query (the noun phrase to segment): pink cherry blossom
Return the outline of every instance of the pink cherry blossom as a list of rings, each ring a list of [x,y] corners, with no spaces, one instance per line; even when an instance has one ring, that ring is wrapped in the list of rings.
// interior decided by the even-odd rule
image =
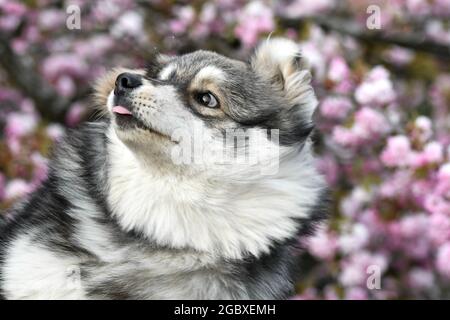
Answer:
[[[4,131],[6,135],[9,139],[19,138],[26,135],[32,133],[36,127],[38,119],[34,114],[17,113],[13,113],[8,116],[7,123],[6,127],[5,127]]]
[[[66,123],[70,126],[74,126],[79,123],[83,115],[86,111],[86,107],[83,104],[79,103],[74,103],[70,108],[68,113],[67,114],[66,119]]]
[[[377,66],[369,73],[363,83],[360,84],[355,93],[355,98],[358,103],[366,105],[370,104],[377,105],[385,105],[392,102],[396,97],[393,87],[392,83],[389,78],[389,74],[386,69],[380,66]]]
[[[352,102],[348,98],[342,97],[328,97],[323,100],[320,106],[320,110],[321,114],[325,117],[337,119],[341,119],[345,118],[352,107]]]
[[[343,263],[343,267],[340,276],[340,282],[345,286],[350,287],[366,285],[366,282],[369,275],[368,270],[368,266],[376,266],[382,273],[386,269],[388,261],[387,261],[386,257],[380,254],[374,254],[364,251],[360,251],[355,253],[346,259]]]
[[[294,0],[288,5],[281,6],[284,15],[292,18],[297,17],[307,16],[320,13],[329,9],[333,7],[336,4],[330,0],[318,0],[314,1],[302,0]]]
[[[366,300],[368,299],[368,295],[366,290],[362,288],[358,287],[352,287],[347,290],[345,298],[347,300]]]
[[[56,54],[51,56],[44,60],[42,67],[42,71],[45,77],[51,81],[55,81],[63,74],[68,75],[74,77],[81,77],[87,73],[88,67],[85,61],[81,60],[78,55],[68,54]]]
[[[436,245],[440,245],[450,240],[450,215],[445,214],[441,212],[436,212],[431,215],[429,219],[429,227],[426,231],[429,237]]]
[[[437,269],[443,276],[448,277],[450,278],[450,262],[449,264],[450,258],[450,243],[446,243],[439,247],[439,248],[437,252],[436,261],[436,265]]]
[[[353,131],[357,134],[360,139],[364,141],[376,138],[386,133],[389,129],[389,125],[386,119],[383,114],[371,108],[367,107],[364,107],[355,113],[355,123],[353,127]]]
[[[337,248],[337,241],[336,237],[331,234],[327,233],[323,228],[308,240],[308,247],[310,252],[315,256],[322,259],[328,259],[333,258]]]
[[[408,281],[410,286],[414,289],[422,290],[423,289],[429,289],[435,286],[435,278],[433,273],[428,270],[420,268],[414,268],[409,272],[408,277]]]
[[[350,71],[345,61],[342,57],[338,56],[339,57],[335,57],[331,60],[328,72],[328,78],[333,81],[338,83],[343,81],[347,79],[350,75]]]
[[[54,141],[56,141],[60,140],[64,133],[64,129],[61,125],[57,124],[51,124],[46,128],[46,132],[49,137]]]
[[[383,163],[387,166],[400,166],[398,167],[406,166],[410,163],[411,153],[411,145],[409,140],[406,136],[400,135],[396,135],[398,136],[393,136],[388,138],[386,147],[383,151],[381,155],[381,159]]]
[[[416,138],[422,142],[425,142],[432,137],[433,131],[431,119],[425,116],[420,116],[418,117],[417,117],[414,123],[414,130],[412,134],[414,139],[415,138]]]
[[[359,250],[365,247],[368,243],[370,234],[369,231],[365,225],[360,223],[355,223],[351,228],[348,233],[345,233],[341,235],[338,241],[339,247],[341,251],[345,254]]]
[[[400,220],[399,225],[400,229],[399,231],[401,235],[406,238],[412,239],[414,238],[423,236],[427,231],[429,227],[429,220],[427,215],[423,214],[417,214],[413,215],[407,216]]]
[[[21,179],[16,179],[9,181],[6,185],[4,193],[4,197],[6,200],[10,200],[25,196],[27,194],[31,191],[32,191],[32,187],[25,181]]]
[[[252,1],[245,6],[242,13],[239,17],[239,22],[235,29],[235,33],[238,38],[242,41],[245,46],[251,46],[255,45],[260,34],[272,31],[274,27],[273,12],[266,5],[261,2],[257,1]]]

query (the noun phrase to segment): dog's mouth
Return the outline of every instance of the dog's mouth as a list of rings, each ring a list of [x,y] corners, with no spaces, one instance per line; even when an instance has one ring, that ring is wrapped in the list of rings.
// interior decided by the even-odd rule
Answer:
[[[123,101],[116,101],[115,105],[111,108],[114,115],[117,126],[122,130],[130,130],[138,128],[145,130],[149,132],[157,135],[164,138],[171,140],[171,138],[165,134],[160,132],[149,126],[145,124],[133,113],[131,108]]]
[[[114,114],[125,116],[131,116],[132,118],[132,114],[131,111],[130,111],[124,107],[119,105],[115,106],[114,106],[112,110]]]

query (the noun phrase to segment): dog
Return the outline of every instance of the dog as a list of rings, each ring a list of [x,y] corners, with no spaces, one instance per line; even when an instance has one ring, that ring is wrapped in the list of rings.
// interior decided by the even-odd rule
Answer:
[[[297,274],[299,238],[311,234],[317,224],[326,218],[327,189],[323,177],[316,171],[313,150],[313,114],[318,102],[310,83],[311,75],[295,41],[275,37],[260,44],[248,62],[231,59],[210,51],[198,51],[178,56],[156,55],[145,69],[115,69],[95,84],[95,98],[105,114],[102,120],[86,123],[69,132],[53,151],[48,177],[39,189],[15,207],[2,224],[0,248],[0,294],[6,299],[286,299],[292,295]],[[226,143],[229,134],[238,133],[249,134],[240,143]],[[257,141],[257,156],[247,150],[251,141]],[[196,157],[195,148],[202,149],[202,157]],[[247,157],[253,161],[240,161]],[[225,154],[228,160],[220,161]]]

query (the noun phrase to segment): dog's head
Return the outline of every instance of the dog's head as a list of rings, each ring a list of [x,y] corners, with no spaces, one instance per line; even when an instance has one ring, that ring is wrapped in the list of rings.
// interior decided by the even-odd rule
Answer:
[[[297,45],[292,41],[284,39],[272,39],[264,42],[256,51],[249,63],[234,60],[212,52],[198,51],[184,55],[171,57],[162,55],[157,56],[147,69],[137,70],[116,69],[98,82],[96,89],[97,102],[106,108],[117,136],[132,150],[147,157],[153,155],[173,157],[175,149],[180,147],[182,139],[188,136],[194,136],[206,144],[209,150],[226,151],[240,146],[235,143],[231,146],[224,142],[224,134],[237,131],[245,133],[255,128],[258,136],[266,130],[277,130],[279,145],[288,149],[297,147],[305,141],[313,128],[312,115],[317,104],[310,82],[310,72],[306,70]],[[271,133],[262,135],[258,141],[264,145],[274,145]]]

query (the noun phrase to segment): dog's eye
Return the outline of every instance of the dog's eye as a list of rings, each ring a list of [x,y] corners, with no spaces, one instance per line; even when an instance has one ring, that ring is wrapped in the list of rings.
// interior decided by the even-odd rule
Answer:
[[[213,94],[209,92],[204,92],[206,93],[199,93],[196,95],[196,99],[198,103],[204,106],[211,108],[216,108],[220,105],[219,104],[217,100]]]

